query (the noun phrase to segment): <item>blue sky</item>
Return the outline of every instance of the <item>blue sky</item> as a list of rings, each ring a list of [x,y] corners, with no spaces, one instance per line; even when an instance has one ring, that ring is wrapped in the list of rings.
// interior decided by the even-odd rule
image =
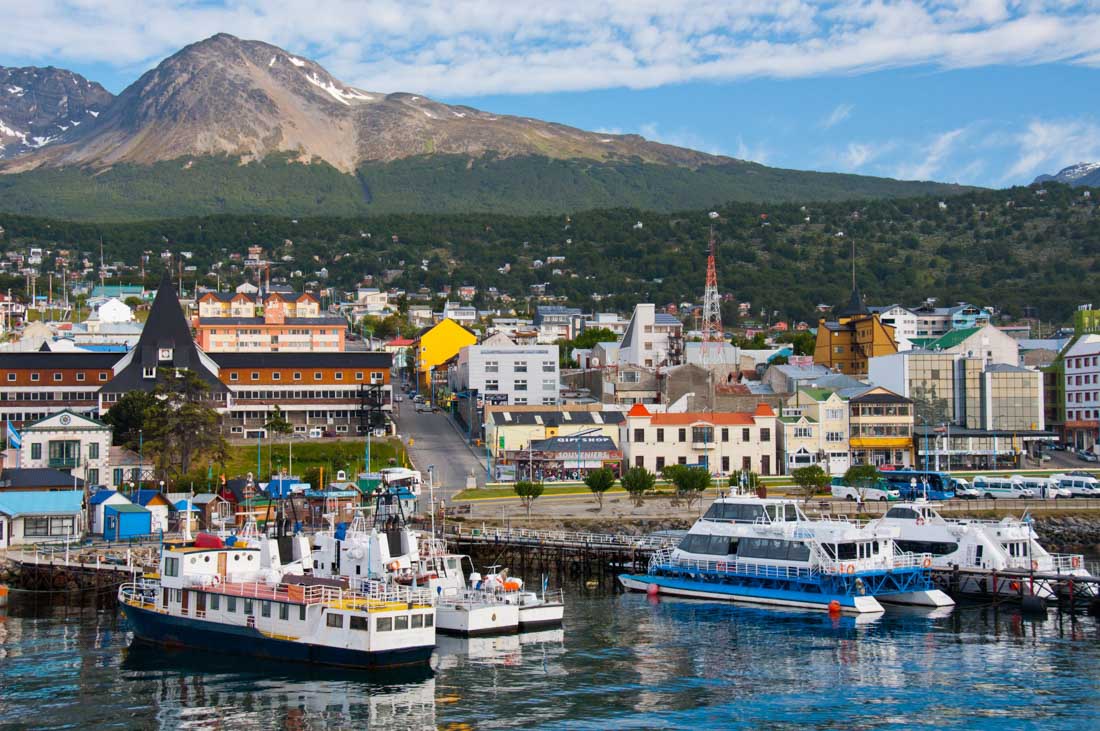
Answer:
[[[641,134],[645,137],[778,166],[999,186],[1021,183],[1078,161],[1100,161],[1100,2],[1063,0],[900,0],[767,0],[621,0],[521,3],[510,0],[314,0],[307,4],[189,0],[40,0],[34,3],[0,0],[0,15],[9,27],[0,46],[0,65],[57,65],[75,70],[117,92],[179,47],[221,31],[275,44],[318,61],[344,82],[373,91],[408,91],[504,113],[536,117],[595,130]]]

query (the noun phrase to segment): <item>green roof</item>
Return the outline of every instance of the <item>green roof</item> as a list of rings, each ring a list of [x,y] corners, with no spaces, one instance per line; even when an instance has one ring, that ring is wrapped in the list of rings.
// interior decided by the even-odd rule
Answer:
[[[108,504],[104,509],[122,513],[149,513],[149,510],[141,506],[133,504]]]
[[[802,415],[797,417],[791,416],[782,416],[778,417],[779,421],[788,424],[796,423],[803,419],[810,423],[817,423],[817,420],[805,415]]]
[[[982,329],[978,326],[973,328],[964,328],[952,330],[937,338],[931,339],[922,346],[930,350],[947,350],[957,346]]]
[[[818,387],[804,387],[799,390],[805,393],[815,400],[819,402],[827,400],[832,395],[837,392],[831,389]],[[841,396],[842,400],[845,397]]]

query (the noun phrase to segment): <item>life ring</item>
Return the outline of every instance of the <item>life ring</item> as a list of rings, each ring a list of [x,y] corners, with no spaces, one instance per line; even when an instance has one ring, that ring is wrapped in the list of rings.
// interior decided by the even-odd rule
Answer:
[[[1035,560],[1032,560],[1031,564],[1031,568],[1034,572],[1035,571],[1039,569],[1039,562]]]
[[[727,570],[727,565],[724,563],[720,562],[716,564],[716,568],[718,572],[726,572]]]
[[[923,517],[918,517],[916,520],[916,526],[920,526],[924,525],[925,522]]]
[[[211,583],[210,581],[211,586],[218,586],[221,582],[221,576],[216,574],[211,577]]]
[[[1074,556],[1071,560],[1071,564],[1073,568],[1080,568],[1081,560],[1080,556]]]
[[[848,564],[846,568],[846,573],[849,574],[854,574],[856,569],[855,565],[853,564]]]
[[[925,557],[922,562],[922,567],[925,568],[930,568],[932,565],[932,561],[930,557]]]

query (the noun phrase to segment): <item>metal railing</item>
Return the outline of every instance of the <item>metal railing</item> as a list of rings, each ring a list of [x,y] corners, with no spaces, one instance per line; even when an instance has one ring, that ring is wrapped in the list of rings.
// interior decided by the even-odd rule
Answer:
[[[431,592],[426,589],[416,589],[369,580],[365,580],[352,589],[328,586],[285,584],[274,585],[257,582],[226,583],[206,587],[209,591],[227,596],[255,599],[300,602],[308,605],[319,604],[336,608],[370,609],[393,603],[431,605]]]
[[[698,559],[674,558],[671,549],[661,549],[654,553],[650,561],[650,568],[661,567],[774,578],[810,578],[823,574],[850,574],[859,572],[916,568],[928,568],[931,564],[931,555],[906,552],[897,552],[892,556],[845,560],[814,557],[813,565],[806,567],[750,563],[742,561],[702,560]]]
[[[519,543],[535,545],[540,544],[562,545],[572,547],[636,548],[651,549],[668,543],[670,539],[664,536],[643,536],[620,534],[602,534],[568,531],[544,531],[522,528],[483,528],[468,530],[459,529],[451,536],[465,540],[485,542],[496,542]]]

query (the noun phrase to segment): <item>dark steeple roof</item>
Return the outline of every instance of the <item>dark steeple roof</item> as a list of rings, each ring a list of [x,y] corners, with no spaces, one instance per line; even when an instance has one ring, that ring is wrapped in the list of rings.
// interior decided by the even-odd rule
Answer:
[[[848,317],[860,315],[869,315],[869,311],[863,301],[858,285],[854,285],[848,304],[837,310],[835,314],[838,317]]]
[[[158,369],[156,377],[145,378],[145,369],[173,368],[194,370],[210,387],[212,394],[229,390],[215,375],[217,366],[197,348],[167,269],[162,278],[138,343],[119,364],[115,377],[100,390],[104,392],[125,392],[133,390],[151,391],[164,378]],[[168,355],[169,350],[171,356],[162,360],[161,355]]]

